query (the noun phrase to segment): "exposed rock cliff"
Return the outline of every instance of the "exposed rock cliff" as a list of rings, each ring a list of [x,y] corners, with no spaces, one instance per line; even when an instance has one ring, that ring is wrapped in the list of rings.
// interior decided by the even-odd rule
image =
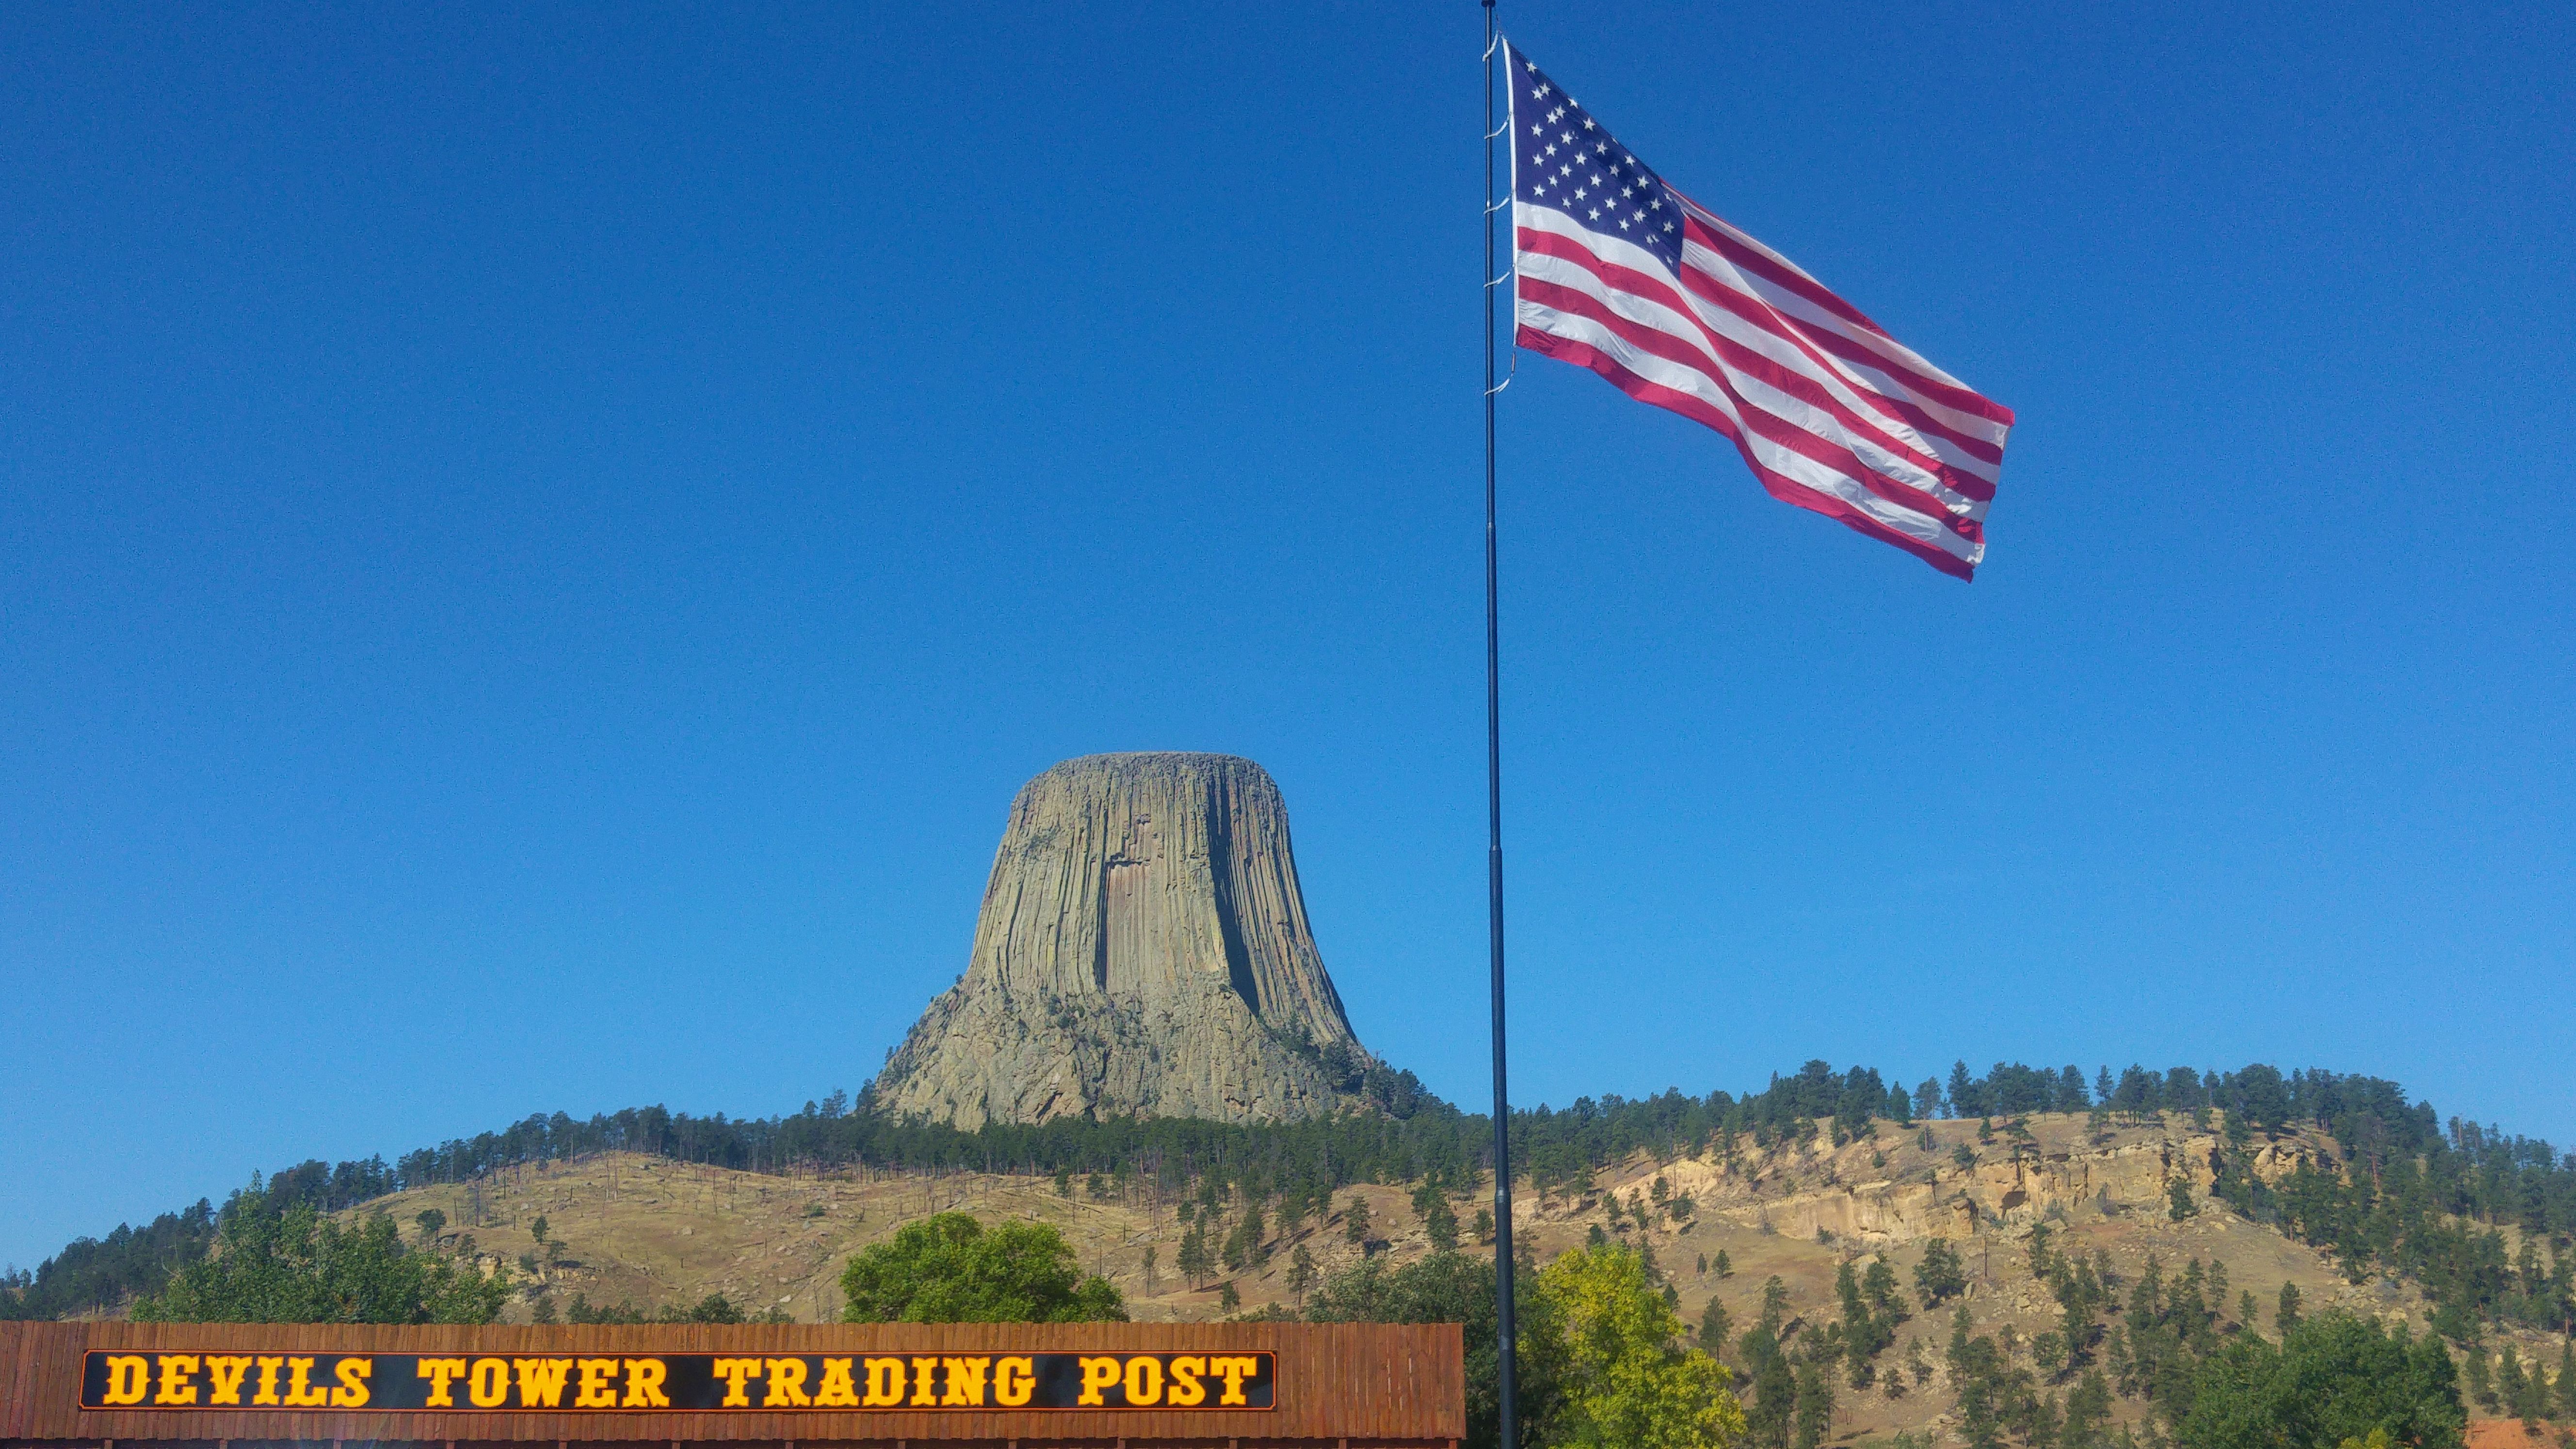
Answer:
[[[1084,757],[1057,765],[1026,784],[1014,801],[981,908],[968,968],[957,985],[934,1000],[874,1084],[878,1108],[976,1128],[988,1122],[1033,1123],[1059,1117],[1194,1116],[1234,1122],[1318,1116],[1350,1102],[1370,1059],[1353,1034],[1309,930],[1279,789],[1253,761],[1213,754],[1141,753]]]

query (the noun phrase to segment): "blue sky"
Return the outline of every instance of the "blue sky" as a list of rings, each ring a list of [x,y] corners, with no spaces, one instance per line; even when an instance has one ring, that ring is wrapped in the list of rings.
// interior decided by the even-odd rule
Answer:
[[[1008,798],[1053,760],[1113,748],[1219,749],[1261,760],[1287,792],[1312,920],[1363,1039],[1468,1106],[1484,1097],[1478,11],[1456,4],[1326,7],[9,9],[0,34],[0,1259],[17,1262],[303,1158],[388,1154],[546,1110],[778,1111],[862,1082],[963,957]],[[2314,1065],[2392,1075],[2448,1112],[2576,1139],[2576,769],[2567,450],[2576,152],[2568,8],[2247,7],[1510,5],[1514,37],[1669,180],[1799,262],[2019,418],[1975,585],[1763,497],[1721,439],[1564,366],[1526,357],[1502,410],[1507,784],[1519,1101],[1755,1085],[1816,1055],[1920,1078],[1951,1063]]]

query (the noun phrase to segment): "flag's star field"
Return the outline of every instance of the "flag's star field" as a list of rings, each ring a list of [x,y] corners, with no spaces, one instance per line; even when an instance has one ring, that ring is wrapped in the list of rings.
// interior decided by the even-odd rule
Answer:
[[[1682,208],[1667,186],[1568,95],[1515,50],[1511,63],[1516,200],[1559,210],[1594,232],[1630,242],[1652,253],[1667,266],[1678,266],[1682,235]]]

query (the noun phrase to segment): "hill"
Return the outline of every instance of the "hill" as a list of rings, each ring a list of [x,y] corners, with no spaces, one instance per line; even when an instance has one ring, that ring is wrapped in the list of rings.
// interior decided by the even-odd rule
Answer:
[[[2083,1075],[2007,1064],[1906,1090],[1868,1069],[1814,1063],[1751,1094],[1608,1099],[1514,1114],[1518,1235],[1539,1261],[1598,1237],[1647,1250],[1687,1322],[1718,1303],[1740,1356],[1747,1326],[1766,1322],[1808,1362],[1837,1364],[1830,1438],[1965,1426],[1956,1341],[2043,1396],[2068,1401],[2091,1370],[2120,1388],[2112,1418],[2136,1420],[2171,1391],[2180,1339],[2196,1354],[2249,1327],[2275,1334],[2285,1283],[2311,1315],[2335,1306],[2451,1341],[2476,1398],[2485,1369],[2561,1363],[2576,1301],[2576,1166],[2542,1143],[2436,1115],[2382,1079],[2269,1068]],[[841,1263],[910,1220],[943,1209],[1054,1222],[1143,1318],[1194,1318],[1297,1307],[1301,1254],[1326,1278],[1364,1262],[1415,1263],[1488,1203],[1484,1121],[1431,1098],[1409,1075],[1373,1067],[1364,1109],[1286,1123],[1075,1117],[965,1131],[835,1099],[772,1119],[695,1118],[654,1107],[578,1120],[558,1114],[400,1157],[289,1168],[233,1200],[394,1217],[417,1243],[424,1210],[444,1216],[430,1246],[521,1277],[505,1317],[615,1308],[670,1311],[719,1293],[740,1309],[833,1318]],[[0,1288],[0,1313],[41,1317],[118,1312],[207,1245],[221,1213],[206,1204],[81,1243]],[[1957,1279],[1930,1303],[1914,1291],[1918,1272]],[[1837,1344],[1867,1341],[1844,1382]]]
[[[1959,1428],[1958,1386],[1942,1362],[1954,1305],[1924,1310],[1910,1285],[1935,1241],[1959,1253],[1974,1332],[1999,1337],[2030,1368],[2065,1317],[2031,1250],[2038,1229],[2045,1253],[2084,1262],[2122,1299],[2151,1272],[2199,1284],[2218,1308],[2217,1332],[2274,1331],[2283,1284],[2295,1289],[2308,1316],[2336,1308],[2430,1332],[2439,1307],[2419,1286],[2377,1273],[2357,1282],[2328,1254],[2209,1197],[2228,1149],[2224,1133],[2173,1121],[2106,1122],[2084,1113],[2012,1118],[2010,1132],[1969,1120],[1873,1124],[1837,1146],[1831,1118],[1808,1140],[1671,1155],[1633,1151],[1579,1182],[1520,1197],[1515,1229],[1542,1262],[1599,1234],[1646,1249],[1694,1324],[1715,1299],[1740,1332],[1760,1318],[1769,1279],[1786,1291],[1786,1324],[1819,1329],[1839,1318],[1838,1271],[1887,1257],[1911,1309],[1868,1389],[1839,1385],[1832,1441]],[[1224,1317],[1221,1294],[1231,1285],[1244,1312],[1300,1307],[1292,1262],[1301,1247],[1326,1277],[1371,1257],[1401,1265],[1434,1251],[1411,1187],[1357,1183],[1284,1232],[1270,1209],[1259,1259],[1190,1284],[1175,1269],[1196,1195],[1158,1193],[1151,1182],[1021,1173],[840,1171],[781,1177],[616,1153],[391,1195],[350,1211],[446,1214],[449,1245],[470,1247],[489,1267],[534,1258],[540,1271],[506,1316],[524,1321],[539,1303],[679,1307],[711,1294],[811,1321],[838,1316],[838,1272],[849,1256],[921,1215],[950,1210],[1057,1224],[1088,1266],[1114,1281],[1140,1320]],[[2252,1153],[2257,1178],[2277,1185],[2338,1155],[2328,1134],[2294,1128]],[[2512,1344],[2523,1363],[2556,1363],[2560,1339],[2537,1329],[2490,1333],[2487,1354]],[[1463,1220],[1491,1199],[1488,1177],[1441,1194]],[[1365,1203],[1372,1230],[1365,1248],[1346,1234],[1352,1203]],[[1219,1237],[1245,1218],[1239,1197],[1214,1213]],[[2121,1399],[2114,1421],[2144,1421],[2144,1399]],[[530,1232],[538,1216],[546,1217],[552,1254]]]

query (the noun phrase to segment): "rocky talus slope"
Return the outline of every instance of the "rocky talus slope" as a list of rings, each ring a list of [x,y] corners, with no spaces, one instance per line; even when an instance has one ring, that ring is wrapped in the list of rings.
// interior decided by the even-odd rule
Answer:
[[[989,1122],[1036,1123],[1060,1117],[1191,1116],[1229,1122],[1298,1119],[1349,1105],[1368,1057],[1353,1034],[1308,927],[1280,791],[1257,763],[1215,754],[1138,753],[1084,757],[1058,765],[1029,782],[1014,801],[986,890],[965,974],[934,1001],[875,1082],[879,1108],[974,1129]]]

